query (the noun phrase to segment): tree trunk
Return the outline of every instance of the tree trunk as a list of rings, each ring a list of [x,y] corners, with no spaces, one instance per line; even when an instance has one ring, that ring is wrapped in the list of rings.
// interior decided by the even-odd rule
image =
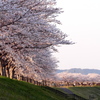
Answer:
[[[11,67],[9,70],[10,74],[10,78],[13,79],[14,77],[14,68]]]
[[[4,66],[3,69],[3,76],[6,76],[6,66]]]
[[[9,77],[10,77],[10,74],[9,69],[10,68],[6,67],[6,76]]]
[[[0,70],[1,76],[6,76],[6,68],[4,63],[6,63],[2,60],[1,59],[0,66]]]
[[[0,76],[1,74],[1,77],[3,72],[1,71],[3,71],[2,66],[0,61]]]
[[[20,80],[20,75],[18,73],[17,78],[17,80]]]

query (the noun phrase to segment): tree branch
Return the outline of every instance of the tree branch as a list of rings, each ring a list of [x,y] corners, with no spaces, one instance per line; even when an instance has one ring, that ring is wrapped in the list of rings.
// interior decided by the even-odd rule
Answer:
[[[17,19],[13,21],[6,24],[0,26],[1,29],[3,27],[6,26],[13,24],[23,18],[31,9],[28,9],[24,14]],[[34,7],[40,4],[40,3],[43,1],[39,2],[32,7]]]

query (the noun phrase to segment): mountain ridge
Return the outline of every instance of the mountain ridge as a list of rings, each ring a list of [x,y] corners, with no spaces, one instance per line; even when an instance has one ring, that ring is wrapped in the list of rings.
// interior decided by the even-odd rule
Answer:
[[[73,68],[69,69],[64,69],[66,70],[61,69],[57,69],[57,71],[55,72],[59,73],[63,72],[74,73],[80,73],[86,75],[92,73],[100,74],[100,70],[98,69],[91,69],[85,68],[87,69],[76,68]]]

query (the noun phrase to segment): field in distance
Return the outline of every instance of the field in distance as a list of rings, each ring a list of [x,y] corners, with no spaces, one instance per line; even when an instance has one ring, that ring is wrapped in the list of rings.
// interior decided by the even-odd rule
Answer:
[[[97,86],[97,87],[69,87],[68,89],[71,90],[72,92],[75,93],[75,94],[87,99],[89,99],[89,96],[90,98],[95,98],[93,100],[100,100],[100,86]],[[92,100],[92,99],[91,99]]]

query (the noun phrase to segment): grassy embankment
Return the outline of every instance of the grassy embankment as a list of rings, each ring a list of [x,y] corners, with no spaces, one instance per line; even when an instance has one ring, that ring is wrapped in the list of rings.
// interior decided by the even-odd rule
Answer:
[[[69,89],[74,93],[77,95],[78,95],[84,98],[89,99],[89,95],[92,99],[92,97],[96,99],[94,100],[100,100],[100,86],[96,87],[97,86],[93,87],[71,87],[67,88]]]
[[[69,97],[63,93],[55,90],[55,89],[47,87],[37,86],[36,86],[32,84],[20,81],[14,80],[8,78],[2,77],[0,75],[0,100],[75,100]]]

